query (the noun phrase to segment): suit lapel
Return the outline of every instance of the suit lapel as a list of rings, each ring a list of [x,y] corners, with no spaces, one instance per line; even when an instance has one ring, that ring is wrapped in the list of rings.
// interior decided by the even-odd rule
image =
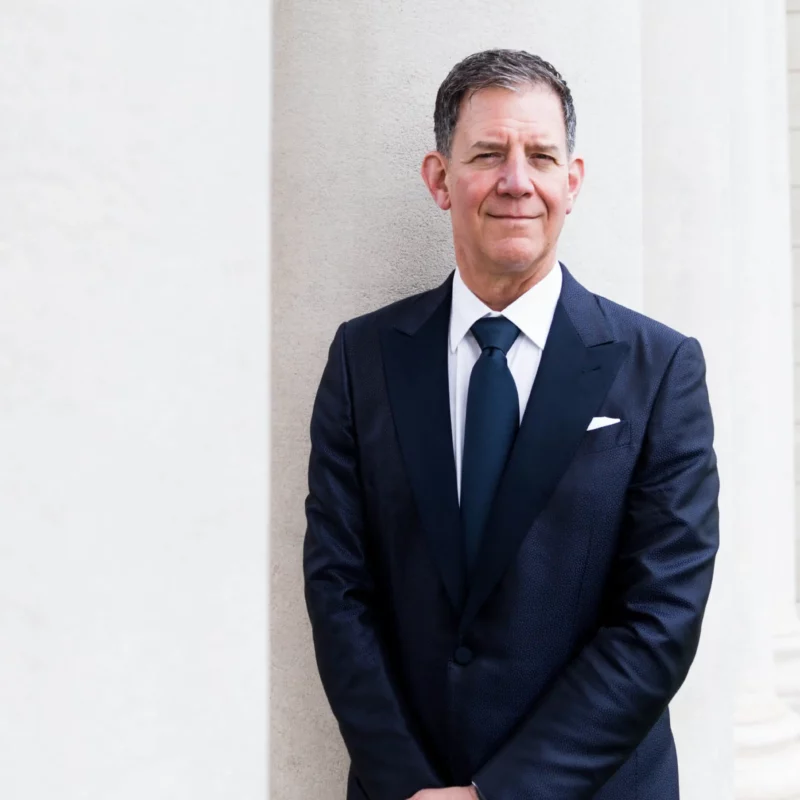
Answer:
[[[431,552],[455,611],[460,614],[464,593],[465,553],[461,534],[450,416],[447,350],[452,290],[452,275],[442,286],[418,299],[393,325],[380,331],[388,393],[401,451],[422,524],[431,546]]]
[[[563,268],[563,286],[537,374],[518,435],[496,496],[477,562],[478,568],[471,578],[460,630],[466,630],[501,578],[535,520],[546,505],[573,457],[591,419],[606,397],[629,346],[613,340],[595,297],[585,289]]]

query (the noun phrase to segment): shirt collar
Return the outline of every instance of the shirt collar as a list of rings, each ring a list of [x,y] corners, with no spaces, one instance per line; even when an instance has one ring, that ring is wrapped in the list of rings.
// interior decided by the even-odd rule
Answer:
[[[558,262],[546,277],[523,294],[501,312],[503,316],[515,324],[521,332],[543,350],[546,342],[562,287],[562,270]],[[474,295],[462,280],[457,268],[453,280],[449,343],[451,351],[455,352],[459,344],[475,322],[485,316],[499,316]]]

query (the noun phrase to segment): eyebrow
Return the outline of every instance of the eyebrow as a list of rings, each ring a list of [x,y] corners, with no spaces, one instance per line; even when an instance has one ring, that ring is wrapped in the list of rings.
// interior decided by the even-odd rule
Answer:
[[[501,150],[505,149],[505,144],[498,141],[478,141],[473,144],[470,149],[491,150]],[[528,148],[553,155],[558,155],[561,149],[555,145],[548,145],[539,143],[535,143]]]

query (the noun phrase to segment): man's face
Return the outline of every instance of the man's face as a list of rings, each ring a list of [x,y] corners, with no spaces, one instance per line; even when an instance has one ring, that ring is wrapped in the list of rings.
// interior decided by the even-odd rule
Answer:
[[[548,87],[536,87],[513,90],[492,87],[478,91],[462,104],[453,139],[451,156],[448,160],[439,156],[440,170],[438,183],[430,168],[422,166],[426,181],[440,207],[450,209],[456,254],[459,265],[472,271],[497,275],[532,272],[555,262],[555,249],[566,215],[571,212],[583,175],[582,161],[568,158],[565,125],[560,99]]]

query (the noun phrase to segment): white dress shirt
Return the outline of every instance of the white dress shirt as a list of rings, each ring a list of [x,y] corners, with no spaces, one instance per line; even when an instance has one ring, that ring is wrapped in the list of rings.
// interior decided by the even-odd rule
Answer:
[[[466,287],[457,268],[454,274],[448,352],[450,410],[459,500],[460,496],[462,460],[468,389],[471,372],[481,353],[481,349],[470,330],[476,321],[486,316],[503,316],[519,327],[520,333],[507,354],[508,365],[517,388],[521,422],[538,369],[562,287],[562,271],[558,262],[545,278],[531,288],[500,313],[494,312]]]

